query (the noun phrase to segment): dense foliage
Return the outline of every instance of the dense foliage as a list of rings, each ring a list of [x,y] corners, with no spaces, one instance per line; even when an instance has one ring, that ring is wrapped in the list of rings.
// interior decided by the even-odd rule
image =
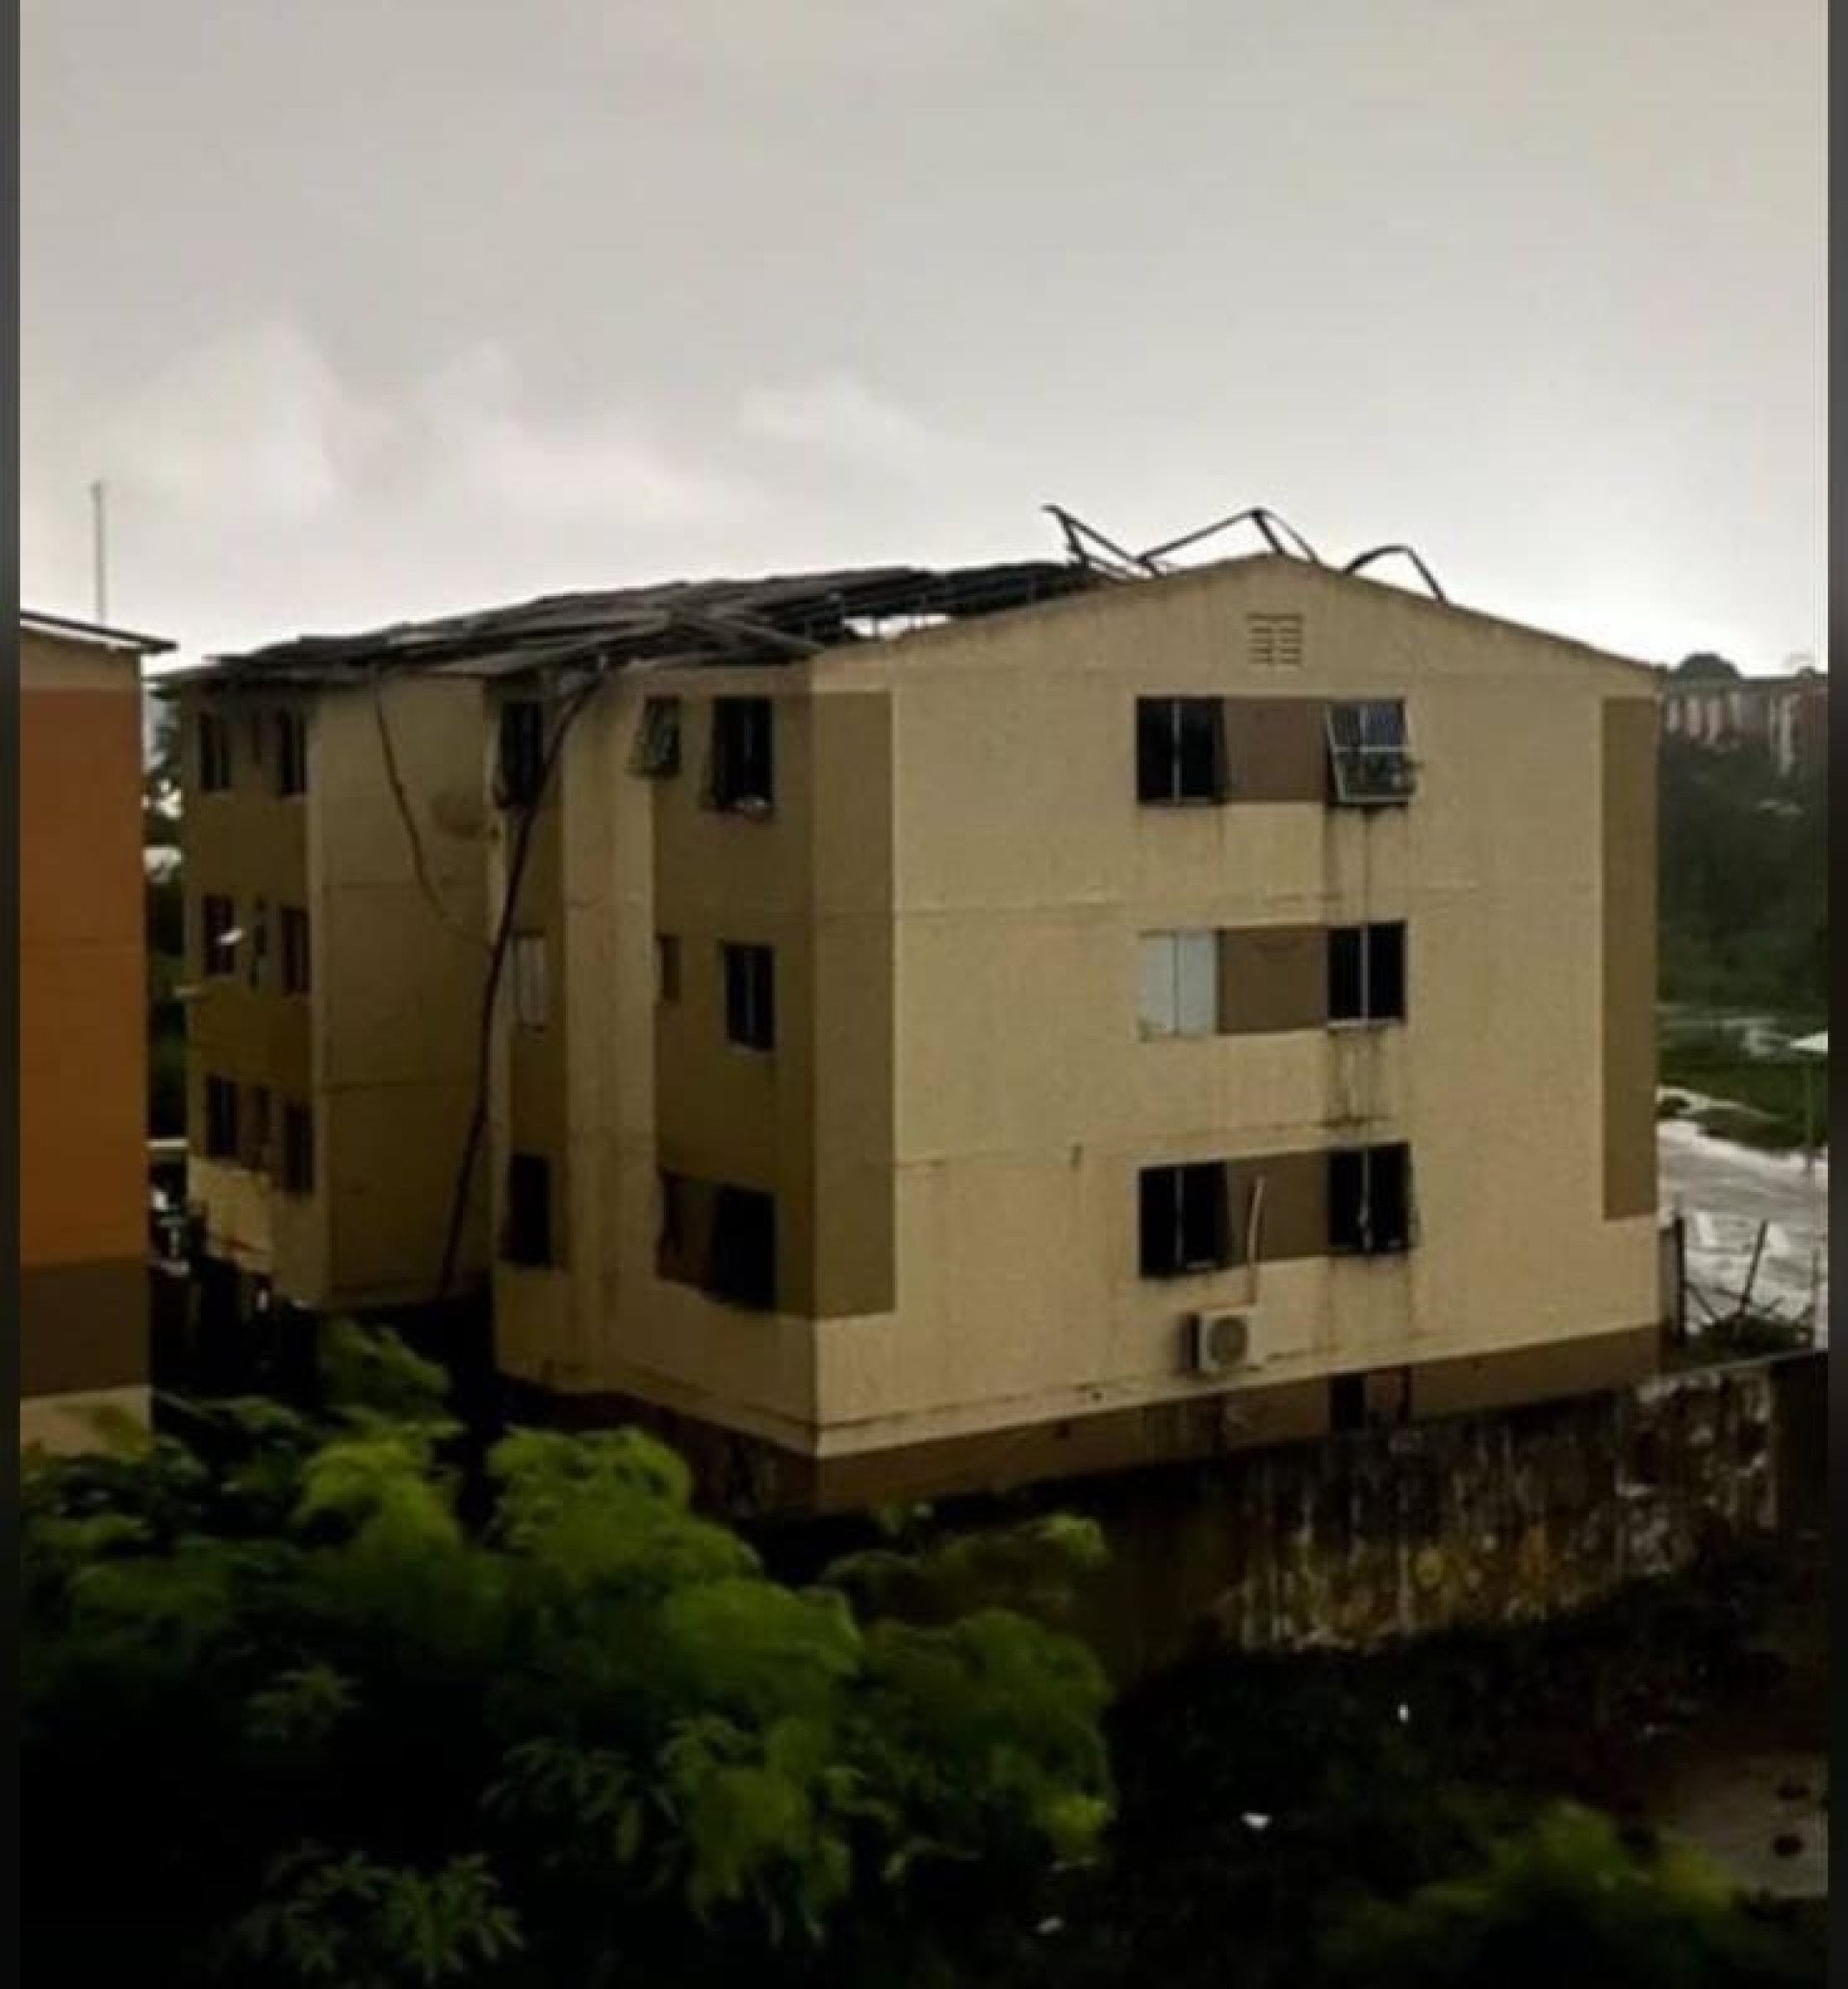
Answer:
[[[1669,735],[1660,745],[1659,909],[1661,924],[1661,993],[1668,1001],[1744,1007],[1820,1018],[1828,1007],[1827,769],[1821,763],[1788,778],[1780,775],[1769,754],[1747,744],[1720,752]]]
[[[26,1978],[35,1982],[608,1984],[799,1978],[824,1934],[871,1979],[907,1979],[874,1956],[934,1957],[948,1924],[1025,1913],[1049,1871],[1094,1854],[1111,1810],[1100,1670],[1085,1647],[1054,1628],[991,1603],[942,1617],[890,1613],[827,1580],[799,1589],[771,1581],[745,1541],[692,1512],[680,1460],[640,1434],[510,1434],[486,1455],[480,1524],[464,1524],[455,1430],[441,1417],[435,1378],[400,1351],[349,1339],[346,1404],[325,1426],[270,1404],[220,1406],[196,1445],[162,1439],[92,1459],[28,1463],[23,1506]],[[1097,1551],[1089,1529],[1043,1529],[1039,1559],[1077,1566]]]

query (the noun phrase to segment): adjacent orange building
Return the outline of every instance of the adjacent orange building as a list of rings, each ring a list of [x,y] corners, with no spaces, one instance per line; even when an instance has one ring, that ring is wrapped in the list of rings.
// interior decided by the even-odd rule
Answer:
[[[86,1409],[109,1402],[144,1416],[147,1407],[146,982],[141,816],[142,773],[141,659],[173,647],[158,638],[22,611],[20,654],[20,1430],[22,1442],[69,1449],[90,1439]]]

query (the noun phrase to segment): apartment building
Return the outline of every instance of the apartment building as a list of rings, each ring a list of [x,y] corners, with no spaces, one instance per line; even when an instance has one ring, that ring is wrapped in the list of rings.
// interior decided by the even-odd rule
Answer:
[[[188,1199],[195,1224],[200,1313],[234,1330],[269,1313],[393,1315],[482,1288],[487,1269],[485,1188],[456,1199],[457,1161],[478,1089],[486,847],[480,685],[432,672],[328,667],[321,641],[309,637],[177,675],[170,685],[182,724],[182,845],[188,914]]]
[[[60,1450],[85,1446],[93,1436],[87,1412],[106,1405],[147,1417],[146,972],[141,849],[141,659],[173,647],[162,638],[25,611],[20,615],[19,1315],[21,1442]]]
[[[1200,1456],[1389,1419],[1598,1390],[1650,1372],[1657,1359],[1654,1095],[1656,674],[1640,664],[1296,558],[1268,555],[1132,581],[1052,561],[940,573],[886,569],[585,594],[244,659],[232,702],[274,702],[283,661],[314,669],[304,851],[260,890],[311,908],[313,991],[303,1018],[318,1128],[319,1276],[291,1280],[309,1304],[369,1289],[344,1256],[358,1233],[414,1280],[457,1172],[479,1190],[499,1361],[522,1410],[590,1424],[643,1419],[683,1445],[716,1494],[759,1507],[840,1507]],[[453,916],[475,891],[481,944],[449,942],[420,905],[368,716],[382,684],[454,824]],[[202,1167],[218,1237],[259,1260],[252,1172],[228,1151]],[[258,832],[188,811],[190,875],[220,896]],[[252,1085],[268,1065],[216,1020],[196,1032],[197,1081]],[[466,1059],[485,981],[494,984],[484,1141],[469,1164]],[[415,1140],[403,1141],[394,1065],[445,1045]],[[369,1076],[378,1106],[338,1133],[344,1074]],[[390,906],[358,920],[342,900],[367,877]],[[227,1015],[248,998],[227,960],[218,975]],[[344,1229],[343,1191],[372,1227]]]
[[[612,630],[600,663],[495,675],[501,772],[490,900],[507,905],[508,852],[525,834],[494,1083],[498,1358],[550,1411],[597,1422],[646,1413],[755,1502],[853,1505],[1313,1436],[1368,1416],[1425,1415],[1616,1385],[1656,1362],[1654,1092],[1656,679],[1645,666],[1297,559],[1264,555],[1157,579],[1086,583],[1063,567],[692,589]]]
[[[1732,665],[1716,657],[1693,657],[1663,677],[1661,695],[1661,727],[1664,736],[1717,750],[1753,748],[1767,754],[1784,778],[1819,767],[1826,762],[1828,728],[1828,679],[1812,667],[1781,676],[1745,677]]]

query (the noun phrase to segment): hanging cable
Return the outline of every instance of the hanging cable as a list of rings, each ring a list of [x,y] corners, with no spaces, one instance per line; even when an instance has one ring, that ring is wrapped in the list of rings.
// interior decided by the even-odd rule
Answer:
[[[479,1020],[475,1098],[455,1179],[437,1286],[438,1301],[448,1298],[453,1281],[475,1168],[488,1119],[494,1041],[494,1011],[536,821],[573,724],[605,681],[601,669],[565,703],[541,767],[533,797],[521,812],[509,855],[505,892],[489,951]]]
[[[448,932],[485,951],[486,937],[453,919],[445,906],[429,873],[424,848],[401,774],[384,705],[383,681],[376,666],[370,673],[373,709],[388,785],[409,846],[415,879],[435,918]]]

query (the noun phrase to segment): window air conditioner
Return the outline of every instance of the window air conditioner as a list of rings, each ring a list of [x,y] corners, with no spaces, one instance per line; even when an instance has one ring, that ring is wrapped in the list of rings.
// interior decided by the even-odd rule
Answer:
[[[1246,1314],[1230,1311],[1214,1311],[1192,1314],[1190,1341],[1194,1372],[1203,1375],[1220,1374],[1247,1364],[1250,1357],[1250,1321]]]

